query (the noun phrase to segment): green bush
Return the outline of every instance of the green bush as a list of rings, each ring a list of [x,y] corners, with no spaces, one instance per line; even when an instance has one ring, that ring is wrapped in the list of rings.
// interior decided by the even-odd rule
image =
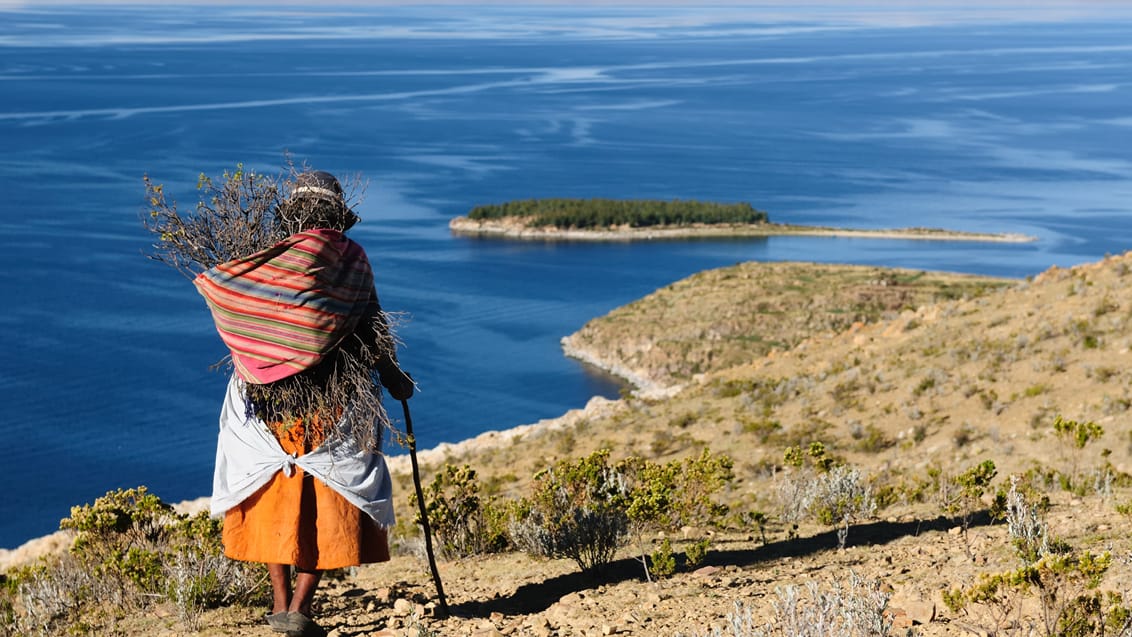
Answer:
[[[430,528],[437,538],[441,554],[450,558],[479,554],[498,552],[506,549],[509,543],[506,512],[490,498],[484,498],[481,494],[475,471],[467,465],[459,467],[448,463],[424,491]],[[418,514],[417,523],[421,523]]]
[[[654,550],[651,556],[651,570],[652,574],[660,578],[669,577],[676,572],[676,562],[670,540],[666,537],[657,549]]]
[[[512,538],[519,547],[532,554],[545,557],[573,559],[584,572],[592,572],[608,564],[628,533],[629,519],[626,509],[627,486],[623,475],[609,464],[609,450],[601,450],[576,461],[563,460],[534,476],[530,496],[516,503],[511,528]]]
[[[1082,422],[1065,419],[1060,415],[1055,418],[1053,425],[1054,433],[1063,443],[1069,443],[1061,448],[1070,447],[1068,454],[1070,457],[1068,470],[1059,476],[1058,481],[1064,489],[1083,496],[1092,482],[1081,466],[1084,459],[1084,450],[1090,442],[1100,439],[1104,434],[1104,428],[1092,421]]]
[[[98,578],[121,587],[124,591],[130,587],[143,594],[160,593],[165,579],[162,566],[163,548],[168,546],[178,517],[171,507],[143,487],[110,492],[90,504],[71,507],[71,517],[61,520],[60,529],[75,531],[76,537],[70,552]]]
[[[989,489],[994,478],[998,474],[994,461],[986,460],[963,473],[940,481],[939,501],[942,508],[947,514],[960,515],[964,531],[968,528],[971,518],[977,509],[982,506],[981,498]]]
[[[1078,449],[1083,449],[1087,443],[1102,436],[1104,432],[1102,427],[1091,421],[1082,423],[1057,416],[1053,424],[1056,435],[1064,441],[1070,441]]]
[[[691,525],[714,525],[727,511],[727,506],[714,502],[713,495],[733,480],[733,461],[725,455],[713,455],[706,447],[699,456],[658,464],[633,456],[617,464],[618,471],[628,480],[630,487],[627,493],[627,514],[632,521],[642,527],[668,531]]]
[[[657,464],[635,456],[618,463],[618,469],[626,478],[630,486],[626,499],[628,516],[640,547],[640,540],[646,530],[675,531],[689,526],[716,525],[728,511],[727,507],[714,501],[713,496],[733,479],[733,461],[725,455],[713,455],[706,447],[699,456]],[[648,562],[642,545],[639,559],[645,567],[646,578],[649,577]],[[658,561],[654,552],[653,559],[654,569]],[[662,568],[667,568],[667,562],[660,561]],[[667,574],[657,571],[661,577]]]
[[[591,571],[608,562],[632,531],[639,537],[646,530],[676,530],[686,526],[716,524],[727,511],[726,507],[714,501],[713,496],[733,479],[732,460],[724,455],[713,455],[706,449],[698,456],[659,464],[634,456],[611,466],[607,449],[575,461],[562,461],[535,476],[531,495],[514,504],[511,534],[516,545],[530,553],[546,557],[574,559],[584,571]],[[639,558],[647,564],[647,553],[642,547]]]
[[[110,492],[89,504],[73,507],[70,515],[59,526],[76,534],[69,553],[41,559],[38,563],[8,572],[3,590],[4,601],[0,601],[0,619],[14,632],[56,634],[64,627],[82,626],[84,613],[107,610],[106,603],[118,610],[143,609],[163,600],[174,605],[186,626],[194,629],[201,610],[228,604],[258,602],[266,597],[267,581],[263,568],[229,560],[223,554],[220,522],[203,513],[193,516],[179,514],[144,487]]]
[[[804,450],[799,446],[789,446],[784,453],[784,465],[797,468],[810,467],[816,471],[822,473],[828,472],[833,467],[840,464],[839,460],[828,452],[824,444],[819,441],[814,441]]]
[[[1041,635],[1080,637],[1109,634],[1124,635],[1131,625],[1132,612],[1119,594],[1097,590],[1112,561],[1111,554],[1094,555],[1086,552],[1082,554],[1047,555],[1037,562],[1012,571],[983,575],[978,583],[965,589],[954,589],[944,592],[943,600],[951,611],[971,615],[980,611],[981,616],[971,617],[990,623],[994,633],[1004,629],[1027,597],[1034,595],[1040,605]]]
[[[694,567],[700,565],[706,557],[709,551],[710,543],[709,538],[703,538],[688,545],[685,551],[688,567]]]

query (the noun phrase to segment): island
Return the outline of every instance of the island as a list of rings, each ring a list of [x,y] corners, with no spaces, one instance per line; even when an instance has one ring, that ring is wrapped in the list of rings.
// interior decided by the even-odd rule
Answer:
[[[548,198],[523,200],[476,206],[465,216],[453,218],[448,225],[458,235],[530,240],[618,241],[700,238],[724,238],[790,236],[812,236],[887,239],[950,240],[992,242],[1034,242],[1035,237],[1018,233],[982,233],[919,227],[888,229],[860,229],[773,223],[766,212],[758,210],[746,202],[724,203],[689,200],[625,200],[594,198],[585,199]]]

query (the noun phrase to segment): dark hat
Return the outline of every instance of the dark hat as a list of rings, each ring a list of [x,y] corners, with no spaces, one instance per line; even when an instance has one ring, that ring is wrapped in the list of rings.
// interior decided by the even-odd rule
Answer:
[[[284,223],[291,226],[290,231],[315,227],[330,227],[345,231],[354,225],[359,219],[358,215],[348,207],[342,186],[335,176],[325,171],[308,171],[296,176],[294,185],[281,211]]]
[[[300,197],[306,198],[311,197],[345,205],[343,190],[338,179],[328,172],[324,171],[313,171],[300,174],[296,177],[295,185],[289,199],[294,200]]]

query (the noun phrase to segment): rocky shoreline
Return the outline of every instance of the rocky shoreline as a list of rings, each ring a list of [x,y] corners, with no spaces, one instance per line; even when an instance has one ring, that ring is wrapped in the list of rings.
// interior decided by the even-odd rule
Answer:
[[[647,376],[643,371],[631,369],[616,361],[605,358],[595,351],[584,348],[577,344],[575,335],[562,337],[560,342],[564,353],[567,357],[575,359],[623,379],[633,386],[639,395],[650,397],[663,397],[679,390],[679,386],[675,387],[666,387]]]
[[[839,228],[768,223],[762,224],[694,224],[685,226],[643,227],[639,228],[627,227],[596,230],[529,226],[519,219],[475,220],[464,217],[456,217],[449,221],[449,228],[453,233],[466,236],[491,237],[521,240],[549,240],[615,242],[682,239],[711,237],[720,238],[788,236],[805,236],[841,238],[896,239],[1021,243],[1037,241],[1035,237],[1019,233],[977,233],[932,228],[866,229]]]

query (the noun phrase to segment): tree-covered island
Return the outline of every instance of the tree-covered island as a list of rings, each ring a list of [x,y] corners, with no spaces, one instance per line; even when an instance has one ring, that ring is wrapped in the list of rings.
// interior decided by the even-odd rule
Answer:
[[[633,228],[697,224],[759,224],[768,222],[767,214],[746,202],[732,203],[705,202],[693,200],[656,200],[574,199],[553,198],[549,199],[531,199],[476,206],[468,213],[468,218],[477,221],[498,220],[512,218],[525,219],[528,226],[585,229],[601,229],[623,227]]]
[[[520,200],[475,206],[466,216],[451,219],[449,226],[456,234],[524,239],[606,241],[703,237],[762,237],[778,235],[1020,242],[1033,241],[1034,237],[1013,233],[977,233],[934,228],[864,229],[840,228],[771,223],[767,214],[746,202],[728,203],[682,200],[546,198]]]

